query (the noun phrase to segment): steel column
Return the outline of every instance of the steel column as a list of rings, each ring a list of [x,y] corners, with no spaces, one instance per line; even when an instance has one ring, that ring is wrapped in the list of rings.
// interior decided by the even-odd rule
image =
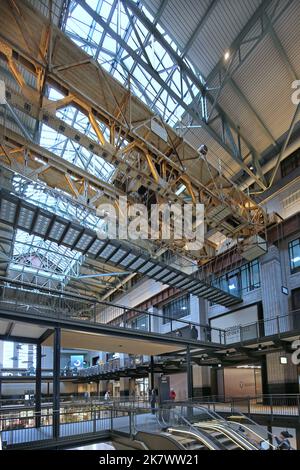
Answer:
[[[60,359],[61,337],[61,328],[56,327],[54,331],[53,356],[53,438],[55,439],[59,438],[60,430]]]
[[[190,347],[188,344],[186,352],[187,376],[187,386],[188,398],[193,398],[193,370],[191,360],[191,356]]]
[[[35,424],[37,428],[41,426],[41,398],[42,378],[42,366],[41,362],[42,356],[42,349],[41,344],[37,344],[36,351],[36,373],[35,394]]]
[[[153,356],[151,356],[150,361],[150,390],[153,390],[154,388],[154,360]]]

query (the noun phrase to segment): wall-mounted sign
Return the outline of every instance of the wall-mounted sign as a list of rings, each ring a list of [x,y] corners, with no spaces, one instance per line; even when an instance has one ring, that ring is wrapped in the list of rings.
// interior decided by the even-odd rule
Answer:
[[[283,286],[282,287],[282,293],[286,295],[290,294],[289,293],[289,291],[287,287]]]
[[[71,367],[80,368],[84,367],[83,366],[84,360],[84,356],[82,355],[71,355]]]

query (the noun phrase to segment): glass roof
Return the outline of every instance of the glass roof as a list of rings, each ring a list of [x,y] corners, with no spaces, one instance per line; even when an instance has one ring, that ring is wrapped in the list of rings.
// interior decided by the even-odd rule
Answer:
[[[87,12],[84,8],[74,2],[73,6],[69,9],[69,13],[65,27],[65,32],[75,43],[96,60],[108,71],[124,85],[128,85],[129,78],[133,93],[143,101],[155,112],[171,125],[176,125],[184,112],[183,108],[163,89],[159,83],[155,80],[120,46],[118,42],[109,35]],[[169,53],[158,43],[137,18],[127,14],[122,3],[117,0],[91,0],[86,2],[109,26],[115,32],[123,38],[126,42],[138,55],[143,57],[157,71],[159,75],[170,87],[174,91],[182,96],[187,105],[195,98],[197,92],[196,87],[186,80],[181,80],[180,74]],[[159,31],[176,52],[180,54],[180,50],[147,9],[143,5],[141,9],[151,22],[155,24]],[[193,65],[184,59],[190,68],[194,71]]]
[[[17,230],[16,235],[16,240],[14,244],[13,255],[13,260],[10,264],[10,270],[26,273],[41,277],[47,277],[64,284],[70,276],[78,275],[78,270],[84,258],[80,253],[62,246],[50,241],[46,241],[37,236],[26,233],[21,230]]]
[[[177,101],[126,52],[115,39],[111,37],[77,2],[71,2],[64,26],[65,33],[81,48],[93,57],[103,67],[125,86],[130,82],[131,91],[172,126],[177,125],[184,111]],[[187,79],[182,80],[177,66],[173,62],[169,53],[158,43],[137,18],[127,14],[122,3],[118,0],[87,0],[87,5],[93,9],[139,56],[143,57],[176,94],[180,94],[187,104],[194,100],[197,90]],[[44,260],[39,270],[50,276],[66,276],[67,270],[79,266],[83,260],[79,254],[40,239],[17,230],[14,252],[15,261],[10,267],[16,268],[19,262],[22,271],[35,269],[31,262],[25,267],[19,260],[34,249],[39,259]],[[40,144],[57,155],[79,166],[105,181],[111,181],[114,171],[113,165],[42,123],[40,134]],[[84,225],[93,229],[99,225],[99,219],[88,211],[74,204],[67,194],[58,191],[54,194],[44,191],[41,185],[26,182],[16,175],[14,182],[15,189],[27,199],[35,203],[69,219],[79,220]],[[72,106],[57,110],[57,116],[73,127],[93,139],[98,140],[86,116]],[[174,50],[180,54],[180,50],[159,24],[159,18],[154,18],[143,5],[142,11],[155,25]],[[49,88],[47,93],[49,100],[57,100],[63,97],[57,90]],[[102,132],[106,135],[107,129],[102,128]],[[193,66],[185,60],[192,70]]]

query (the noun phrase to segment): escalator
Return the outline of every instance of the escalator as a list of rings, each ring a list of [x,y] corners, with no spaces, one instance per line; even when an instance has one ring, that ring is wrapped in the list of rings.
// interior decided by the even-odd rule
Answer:
[[[245,415],[231,416],[234,421],[226,419],[215,412],[200,405],[194,405],[186,402],[181,404],[176,403],[159,407],[151,414],[147,412],[143,414],[137,413],[132,421],[131,435],[114,431],[113,442],[117,449],[173,450],[199,451],[206,450],[259,450],[260,444],[264,439],[257,431],[258,425],[252,421],[248,426],[241,424],[241,419],[248,419]]]
[[[211,446],[211,450],[258,450],[258,446],[256,442],[249,440],[246,435],[242,433],[237,429],[233,428],[231,423],[215,413],[211,413],[205,408],[186,405],[182,406],[168,406],[160,410],[158,420],[162,428],[174,437],[181,438],[182,442],[185,443],[184,438],[190,439],[186,443],[187,446],[196,449],[199,444],[195,442],[195,439],[199,441],[204,440],[206,444],[209,442]],[[188,437],[187,433],[191,434]]]
[[[202,421],[198,423],[193,423],[194,427],[198,428],[208,433],[211,437],[217,441],[224,450],[258,450],[257,446],[250,442],[243,436],[241,436],[235,431],[226,425],[217,421],[210,421],[204,422]]]

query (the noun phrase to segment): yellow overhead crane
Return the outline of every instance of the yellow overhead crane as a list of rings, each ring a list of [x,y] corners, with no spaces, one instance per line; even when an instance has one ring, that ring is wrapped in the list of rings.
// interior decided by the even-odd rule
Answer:
[[[41,180],[51,187],[61,189],[95,207],[100,203],[103,197],[115,201],[120,194],[127,194],[129,203],[147,199],[153,203],[174,202],[183,203],[204,203],[206,234],[204,248],[194,256],[202,264],[215,256],[217,247],[209,238],[209,234],[217,231],[231,239],[239,240],[249,250],[249,244],[257,246],[259,234],[264,234],[268,218],[262,208],[219,172],[202,153],[195,149],[166,124],[143,103],[76,45],[60,30],[25,1],[15,0],[0,1],[1,30],[0,35],[0,55],[6,62],[17,83],[17,87],[6,87],[6,99],[9,104],[54,129],[113,165],[115,169],[114,184],[106,183],[80,169],[6,128],[2,130],[3,139],[0,153],[1,163],[13,169],[16,161],[26,166],[26,176]],[[57,111],[68,106],[76,107],[88,118],[97,139],[90,138],[69,125],[57,116]],[[53,102],[43,95],[46,84],[63,94],[61,99]],[[184,244],[174,240],[165,244],[168,248],[184,253]],[[35,78],[36,88],[28,87],[23,73],[24,69]]]

